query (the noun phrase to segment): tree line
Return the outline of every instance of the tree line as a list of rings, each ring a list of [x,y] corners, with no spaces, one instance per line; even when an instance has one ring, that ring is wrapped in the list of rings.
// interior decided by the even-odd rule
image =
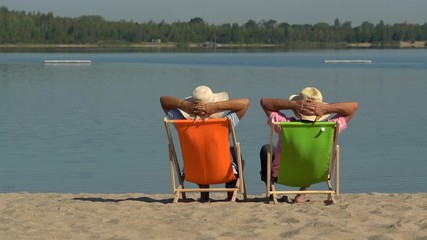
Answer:
[[[325,23],[309,24],[297,24],[279,23],[275,20],[261,21],[248,20],[245,24],[229,23],[217,25],[206,23],[201,17],[196,17],[187,22],[180,21],[171,23],[150,21],[142,23],[131,21],[107,21],[103,17],[95,15],[86,15],[74,18],[54,16],[52,12],[46,13],[18,11],[10,10],[5,7],[0,7],[0,44],[103,44],[126,43],[157,42],[182,44],[211,42],[221,44],[270,44],[282,46],[291,46],[298,43],[329,43],[340,44],[365,43],[384,44],[403,41],[413,42],[427,40],[427,23],[421,24],[402,23],[386,24],[382,21],[376,24],[365,21],[358,26],[353,27],[350,21],[341,22],[337,17],[333,25]]]

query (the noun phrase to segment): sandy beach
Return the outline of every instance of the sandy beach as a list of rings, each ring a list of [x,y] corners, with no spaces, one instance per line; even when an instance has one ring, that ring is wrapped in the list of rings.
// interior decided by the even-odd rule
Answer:
[[[292,204],[284,202],[277,204],[266,204],[263,195],[250,195],[247,202],[239,201],[235,203],[223,201],[224,194],[218,193],[210,195],[214,200],[208,203],[196,202],[197,195],[190,195],[189,201],[172,204],[172,194],[157,194],[153,195],[137,193],[125,194],[74,194],[52,193],[0,193],[0,239],[150,239],[318,239],[427,239],[427,193],[403,194],[372,193],[366,194],[342,194],[332,206],[323,204],[324,195],[309,196],[310,202],[299,204]]]

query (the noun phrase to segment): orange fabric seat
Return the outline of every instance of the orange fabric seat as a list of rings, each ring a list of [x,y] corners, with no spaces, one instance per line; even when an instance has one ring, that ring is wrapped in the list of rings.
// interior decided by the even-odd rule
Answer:
[[[178,133],[184,165],[185,179],[190,182],[198,184],[215,184],[224,183],[236,180],[232,167],[232,157],[230,151],[228,121],[225,119],[213,119],[205,122],[201,120],[195,123],[187,120],[175,120],[174,123]]]
[[[186,197],[185,192],[233,192],[233,196],[231,200],[235,201],[237,197],[237,193],[242,193],[246,201],[247,196],[244,183],[242,162],[240,148],[240,144],[237,140],[231,118],[210,119],[194,121],[192,120],[167,120],[166,117],[164,121],[169,143],[169,155],[171,174],[172,191],[174,195],[174,202],[178,202],[180,194],[184,200]],[[184,181],[196,184],[207,185],[211,185],[227,183],[237,179],[235,187],[225,188],[216,187],[204,188],[184,188]],[[184,171],[182,172],[177,152],[175,148],[172,134],[170,128],[170,124],[175,125],[177,132],[180,145],[182,163]],[[238,174],[234,174],[232,163],[232,156],[230,150],[230,136],[233,143],[237,164]]]

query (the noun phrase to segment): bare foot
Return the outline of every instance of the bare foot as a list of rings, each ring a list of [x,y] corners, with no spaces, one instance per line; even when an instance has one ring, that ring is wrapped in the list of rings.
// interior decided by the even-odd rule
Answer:
[[[295,203],[302,203],[306,201],[305,198],[305,194],[297,194],[294,200]]]
[[[300,203],[307,202],[310,200],[305,200],[305,194],[297,194],[294,200],[295,203]],[[298,190],[303,191],[308,190],[309,186],[304,186],[306,187],[302,187]]]

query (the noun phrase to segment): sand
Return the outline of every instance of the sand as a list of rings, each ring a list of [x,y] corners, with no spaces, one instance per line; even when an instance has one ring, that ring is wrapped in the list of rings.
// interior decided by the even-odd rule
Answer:
[[[74,194],[52,193],[0,193],[0,239],[151,239],[314,239],[318,240],[323,239],[427,239],[427,193],[407,194],[390,194],[380,193],[358,194],[342,194],[332,206],[323,204],[324,195],[309,196],[310,202],[299,204],[292,204],[284,202],[266,204],[263,195],[250,195],[247,202],[239,201],[235,203],[223,201],[224,194],[217,193],[210,196],[216,200],[206,203],[196,201],[198,195],[190,195],[191,200],[172,204],[172,194],[156,194],[152,195],[139,193],[123,194]]]
[[[403,48],[425,48],[426,46],[427,41],[426,43],[426,41],[416,41],[414,42],[400,42],[400,47]]]

